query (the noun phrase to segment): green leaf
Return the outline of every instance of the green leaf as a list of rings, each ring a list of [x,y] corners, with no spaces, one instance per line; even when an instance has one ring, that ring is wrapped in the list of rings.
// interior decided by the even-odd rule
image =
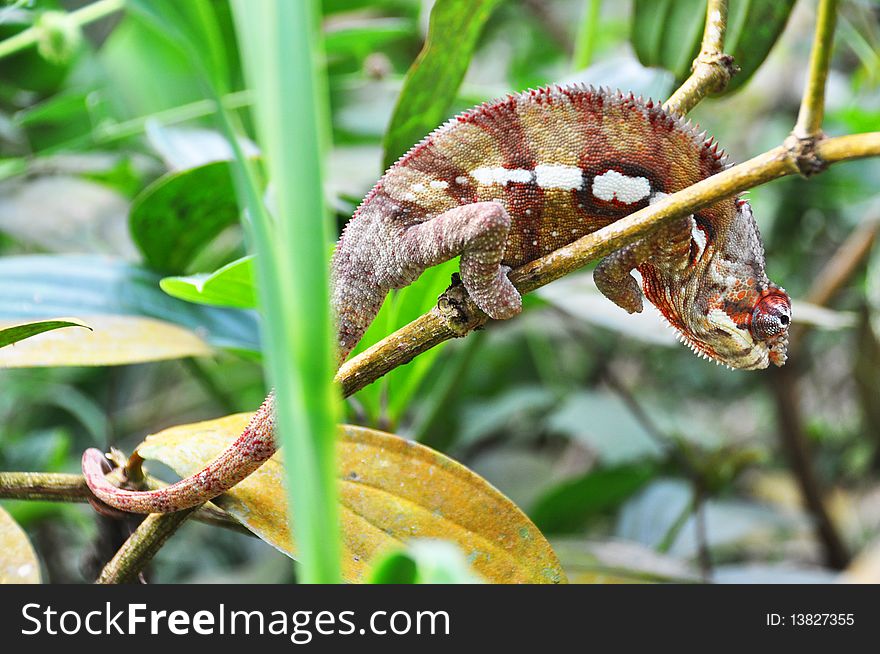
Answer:
[[[129,0],[130,12],[162,33],[165,39],[176,46],[205,77],[219,94],[229,91],[231,71],[237,68],[238,61],[235,48],[229,47],[234,41],[229,10],[227,3],[208,0],[190,0],[183,2],[172,0]]]
[[[425,136],[445,119],[470,62],[483,26],[501,0],[437,0],[431,12],[428,34],[422,50],[408,72],[384,140],[384,160],[386,168],[392,164],[413,145]]]
[[[214,346],[234,349],[246,353],[259,351],[259,339],[256,318],[251,312],[194,305],[168,296],[159,287],[160,276],[137,266],[111,258],[69,255],[32,255],[0,258],[0,319],[10,324],[45,319],[54,316],[77,315],[97,330],[93,335],[85,334],[77,338],[96,337],[99,330],[94,318],[113,319],[130,329],[141,323],[121,320],[125,318],[146,318],[184,328],[179,335],[188,333]],[[111,330],[124,328],[102,325]]]
[[[35,552],[26,534],[21,528],[4,509],[0,506],[0,584],[40,583],[40,566]]]
[[[382,18],[365,21],[364,23],[327,32],[325,36],[325,48],[328,58],[352,57],[362,59],[394,42],[409,36],[413,29],[409,21],[391,18]]]
[[[130,214],[130,227],[133,238],[150,266],[159,270],[177,273],[185,271],[195,255],[223,230],[238,221],[238,206],[229,170],[229,163],[215,162],[181,172],[166,174],[148,187],[133,202]]]
[[[336,447],[336,472],[339,494],[344,579],[353,582],[363,581],[373,563],[388,552],[398,551],[414,539],[443,539],[456,544],[476,573],[493,583],[558,583],[566,581],[557,559],[543,535],[513,503],[478,475],[438,452],[394,435],[355,426],[340,426]],[[292,542],[281,453],[276,453],[264,466],[215,501],[259,537],[291,557],[298,557],[299,547]],[[160,461],[182,476],[193,475],[209,463],[245,429],[252,414],[236,414],[215,420],[174,427],[149,437],[136,450],[144,459]],[[429,555],[414,549],[416,562],[424,565],[437,554],[433,548]],[[440,570],[429,574],[441,576]]]
[[[318,0],[267,0],[257,3],[244,0],[233,0],[232,7],[247,80],[255,95],[268,101],[254,103],[252,116],[267,175],[273,185],[271,209],[265,204],[254,170],[238,147],[235,151],[236,186],[247,214],[256,258],[266,346],[266,371],[275,388],[277,429],[286,454],[288,490],[297,517],[296,535],[304,555],[297,578],[304,583],[338,583],[341,578],[337,490],[333,477],[335,430],[340,401],[338,389],[333,383],[336,341],[331,313],[325,249],[334,239],[324,194],[323,168],[329,113]],[[232,117],[223,109],[220,114],[228,140],[236,147]]]
[[[55,320],[50,320],[31,322],[3,329],[0,329],[0,348],[44,332],[67,327],[83,327],[90,330],[93,328],[75,319],[57,319]]]
[[[253,256],[247,256],[232,262],[212,273],[187,276],[167,277],[160,281],[160,288],[171,296],[193,303],[240,308],[256,308],[258,303]]]
[[[706,0],[635,0],[633,15],[632,40],[638,57],[644,65],[662,67],[673,72],[678,80],[686,78],[690,71],[691,63],[698,53],[706,14]]]
[[[451,275],[458,270],[458,259],[428,269],[411,285],[389,294],[376,318],[352,354],[358,354],[436,306],[438,296],[449,286]],[[372,384],[359,391],[356,396],[370,420],[376,424],[380,422],[394,426],[410,405],[410,401],[442,352],[445,343],[424,353],[408,365],[399,367],[387,374],[377,383]]]
[[[481,579],[475,575],[460,549],[450,542],[437,540],[420,539],[410,542],[406,550],[389,553],[377,561],[370,572],[368,583],[377,584],[467,584],[482,583]]]
[[[706,0],[635,0],[634,6],[631,39],[639,59],[644,65],[664,68],[671,71],[680,82],[689,75],[692,62],[699,52],[705,20]],[[795,0],[731,0],[729,4],[728,25],[723,52],[732,54],[741,70],[731,80],[724,93],[730,93],[744,85],[761,65],[784,28]]]
[[[178,45],[169,38],[169,33],[135,11],[128,11],[111,33],[97,54],[98,63],[107,80],[104,89],[117,110],[120,119],[141,117],[204,99],[202,88],[192,82],[198,79],[198,63],[188,58]],[[129,2],[128,9],[135,9],[135,5]]]
[[[633,494],[655,475],[655,469],[652,465],[638,464],[596,470],[578,478],[564,482],[548,492],[538,500],[530,513],[536,524],[544,533],[568,533],[576,531],[583,527],[589,518],[617,506]]]
[[[733,76],[724,93],[730,93],[742,87],[758,69],[765,59],[783,31],[793,8],[795,0],[734,0],[730,6],[727,37],[724,51],[733,54],[736,63],[740,68],[740,72]]]

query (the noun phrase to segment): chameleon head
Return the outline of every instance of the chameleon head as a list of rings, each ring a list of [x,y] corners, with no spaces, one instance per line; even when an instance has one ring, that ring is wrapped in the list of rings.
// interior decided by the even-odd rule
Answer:
[[[772,363],[779,367],[785,363],[791,312],[790,300],[785,290],[770,282],[764,270],[763,246],[748,202],[739,199],[722,202],[707,210],[708,215],[691,217],[690,264],[675,285],[674,275],[663,274],[651,266],[640,267],[643,276],[645,293],[678,332],[681,340],[699,355],[738,369],[762,369]]]

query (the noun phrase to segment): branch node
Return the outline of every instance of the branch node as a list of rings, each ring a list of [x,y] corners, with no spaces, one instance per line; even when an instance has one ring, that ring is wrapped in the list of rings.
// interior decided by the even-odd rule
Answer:
[[[459,273],[453,273],[450,286],[439,296],[435,312],[444,325],[458,337],[466,336],[479,322],[479,310],[470,299],[468,293],[461,280]]]
[[[830,164],[819,156],[817,146],[826,136],[820,131],[817,135],[802,136],[792,133],[785,139],[784,144],[789,158],[794,164],[799,174],[804,178],[808,178],[825,170]]]
[[[702,67],[708,67],[711,69],[707,77],[708,91],[711,93],[719,93],[723,91],[729,83],[731,78],[741,70],[739,66],[735,64],[735,59],[732,55],[720,52],[712,52],[702,51],[693,61],[691,69],[693,73],[697,73],[698,69]]]

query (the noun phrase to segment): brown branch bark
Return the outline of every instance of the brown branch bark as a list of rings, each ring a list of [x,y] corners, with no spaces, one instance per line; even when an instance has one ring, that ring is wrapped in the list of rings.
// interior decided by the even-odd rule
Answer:
[[[707,0],[706,18],[700,52],[692,65],[692,73],[663,106],[666,110],[679,115],[685,115],[697,105],[707,94],[723,92],[731,78],[739,69],[735,66],[733,57],[723,52],[724,40],[727,26],[728,6],[727,0]]]

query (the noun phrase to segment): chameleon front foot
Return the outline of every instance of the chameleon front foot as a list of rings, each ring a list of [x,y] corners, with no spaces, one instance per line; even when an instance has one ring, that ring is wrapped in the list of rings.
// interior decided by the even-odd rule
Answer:
[[[604,258],[594,271],[594,280],[600,292],[617,305],[630,313],[641,313],[643,309],[643,295],[639,284],[630,272],[638,265],[635,255],[635,246],[628,246]]]

